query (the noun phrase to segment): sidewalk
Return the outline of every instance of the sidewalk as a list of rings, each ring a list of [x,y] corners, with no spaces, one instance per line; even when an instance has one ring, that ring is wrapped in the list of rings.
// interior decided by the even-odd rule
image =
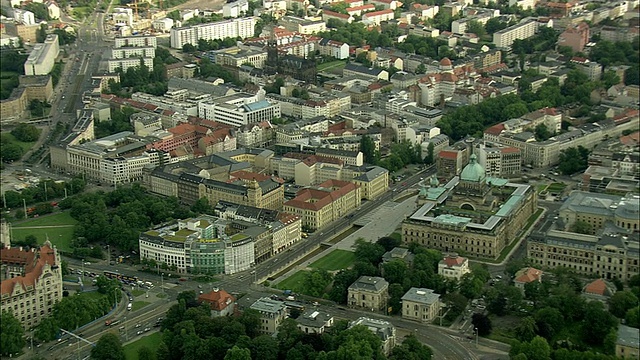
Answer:
[[[388,201],[374,211],[362,218],[358,220],[358,223],[367,224],[362,227],[341,241],[308,260],[306,264],[299,264],[273,282],[275,284],[291,276],[297,272],[306,270],[308,265],[316,261],[325,256],[334,250],[338,249],[350,251],[354,251],[355,244],[357,239],[362,238],[370,242],[375,242],[380,238],[389,235],[394,232],[399,225],[408,216],[414,212],[416,207],[415,202],[417,196],[413,196],[400,203]]]

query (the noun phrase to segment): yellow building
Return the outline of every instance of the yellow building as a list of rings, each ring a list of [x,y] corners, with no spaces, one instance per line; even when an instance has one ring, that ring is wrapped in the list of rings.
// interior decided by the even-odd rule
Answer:
[[[619,325],[617,338],[616,345],[616,356],[620,358],[629,359],[638,359],[640,355],[640,337],[639,330],[625,325]]]
[[[458,176],[454,176],[446,185],[440,186],[435,177],[430,180],[430,188],[423,182],[418,199],[419,209],[402,224],[403,243],[408,244],[414,242],[446,252],[458,252],[482,258],[496,259],[505,247],[516,240],[527,221],[537,208],[537,200],[533,189],[528,185],[510,183],[504,179],[486,177],[483,167],[477,163],[475,154],[471,154],[469,163]]]
[[[431,289],[411,287],[402,298],[402,317],[405,319],[414,320],[420,322],[431,322],[438,316],[441,308],[440,295],[435,293]]]
[[[295,198],[284,203],[284,211],[302,217],[302,226],[311,229],[319,229],[347,215],[359,207],[361,203],[360,187],[354,183],[337,180],[328,180],[318,185],[317,187],[300,190]]]
[[[388,291],[389,283],[384,278],[378,277],[361,276],[358,280],[349,286],[347,304],[354,307],[359,307],[374,311],[385,309],[388,303],[389,296]]]

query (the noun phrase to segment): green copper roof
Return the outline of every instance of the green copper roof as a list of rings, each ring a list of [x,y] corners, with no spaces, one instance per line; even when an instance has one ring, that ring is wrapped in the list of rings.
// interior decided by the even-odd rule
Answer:
[[[476,182],[483,181],[485,177],[485,170],[481,165],[477,163],[477,158],[475,154],[472,154],[470,158],[469,164],[464,168],[459,178],[464,181],[471,181]]]

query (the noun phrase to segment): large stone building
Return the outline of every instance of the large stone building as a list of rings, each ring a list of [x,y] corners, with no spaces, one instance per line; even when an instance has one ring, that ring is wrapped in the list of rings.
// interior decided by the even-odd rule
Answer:
[[[358,208],[361,203],[360,187],[354,183],[337,180],[327,180],[316,187],[303,189],[298,192],[295,198],[284,203],[284,211],[293,214],[300,216],[302,219],[302,226],[313,230],[323,228],[332,222],[341,218],[347,215]]]
[[[640,212],[640,197],[636,195],[620,196],[574,191],[560,209],[557,217],[550,218],[531,235],[528,242],[528,257],[532,260],[534,265],[547,268],[553,268],[560,266],[570,268],[579,273],[598,276],[607,279],[619,278],[624,281],[639,273],[640,238],[639,234]],[[573,232],[577,223],[586,234]]]
[[[52,314],[53,306],[62,299],[62,276],[61,261],[56,248],[48,241],[38,249],[30,249],[3,247],[0,252],[1,300],[1,311],[10,311],[26,330],[37,326],[46,317]]]
[[[384,310],[388,304],[389,295],[388,292],[389,283],[384,278],[378,277],[361,276],[358,280],[349,286],[347,302],[349,306],[365,308],[374,311]]]
[[[418,202],[421,207],[402,224],[403,243],[408,244],[414,242],[446,252],[455,252],[460,251],[475,257],[496,259],[503,249],[515,240],[531,215],[537,210],[537,200],[534,190],[528,185],[511,183],[504,179],[487,177],[483,167],[477,163],[476,156],[472,153],[469,163],[458,176],[454,176],[446,185],[440,186],[435,178],[431,178],[431,188],[423,186],[419,193]]]
[[[53,94],[53,90],[52,79],[50,75],[45,75],[27,76],[21,75],[19,78],[19,86],[12,90],[9,98],[0,101],[0,117],[4,120],[15,119],[23,116],[32,100],[49,101]]]
[[[396,329],[391,323],[387,321],[368,318],[364,317],[360,317],[360,318],[349,323],[349,328],[356,326],[363,326],[381,339],[381,349],[384,355],[388,356],[390,354],[396,343]]]
[[[250,306],[250,308],[259,312],[260,316],[260,325],[259,332],[268,335],[272,335],[276,333],[278,328],[287,317],[287,310],[285,305],[283,302],[267,298],[260,298]]]

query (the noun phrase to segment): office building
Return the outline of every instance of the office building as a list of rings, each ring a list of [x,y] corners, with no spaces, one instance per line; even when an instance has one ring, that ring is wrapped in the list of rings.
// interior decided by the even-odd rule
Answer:
[[[280,104],[264,99],[264,90],[255,95],[244,93],[238,93],[198,103],[198,113],[201,118],[215,121],[236,127],[240,127],[244,125],[265,122],[281,116],[280,108]]]
[[[25,75],[45,75],[49,74],[55,64],[55,61],[59,53],[58,35],[54,34],[51,34],[46,36],[45,42],[36,44],[24,64]]]

